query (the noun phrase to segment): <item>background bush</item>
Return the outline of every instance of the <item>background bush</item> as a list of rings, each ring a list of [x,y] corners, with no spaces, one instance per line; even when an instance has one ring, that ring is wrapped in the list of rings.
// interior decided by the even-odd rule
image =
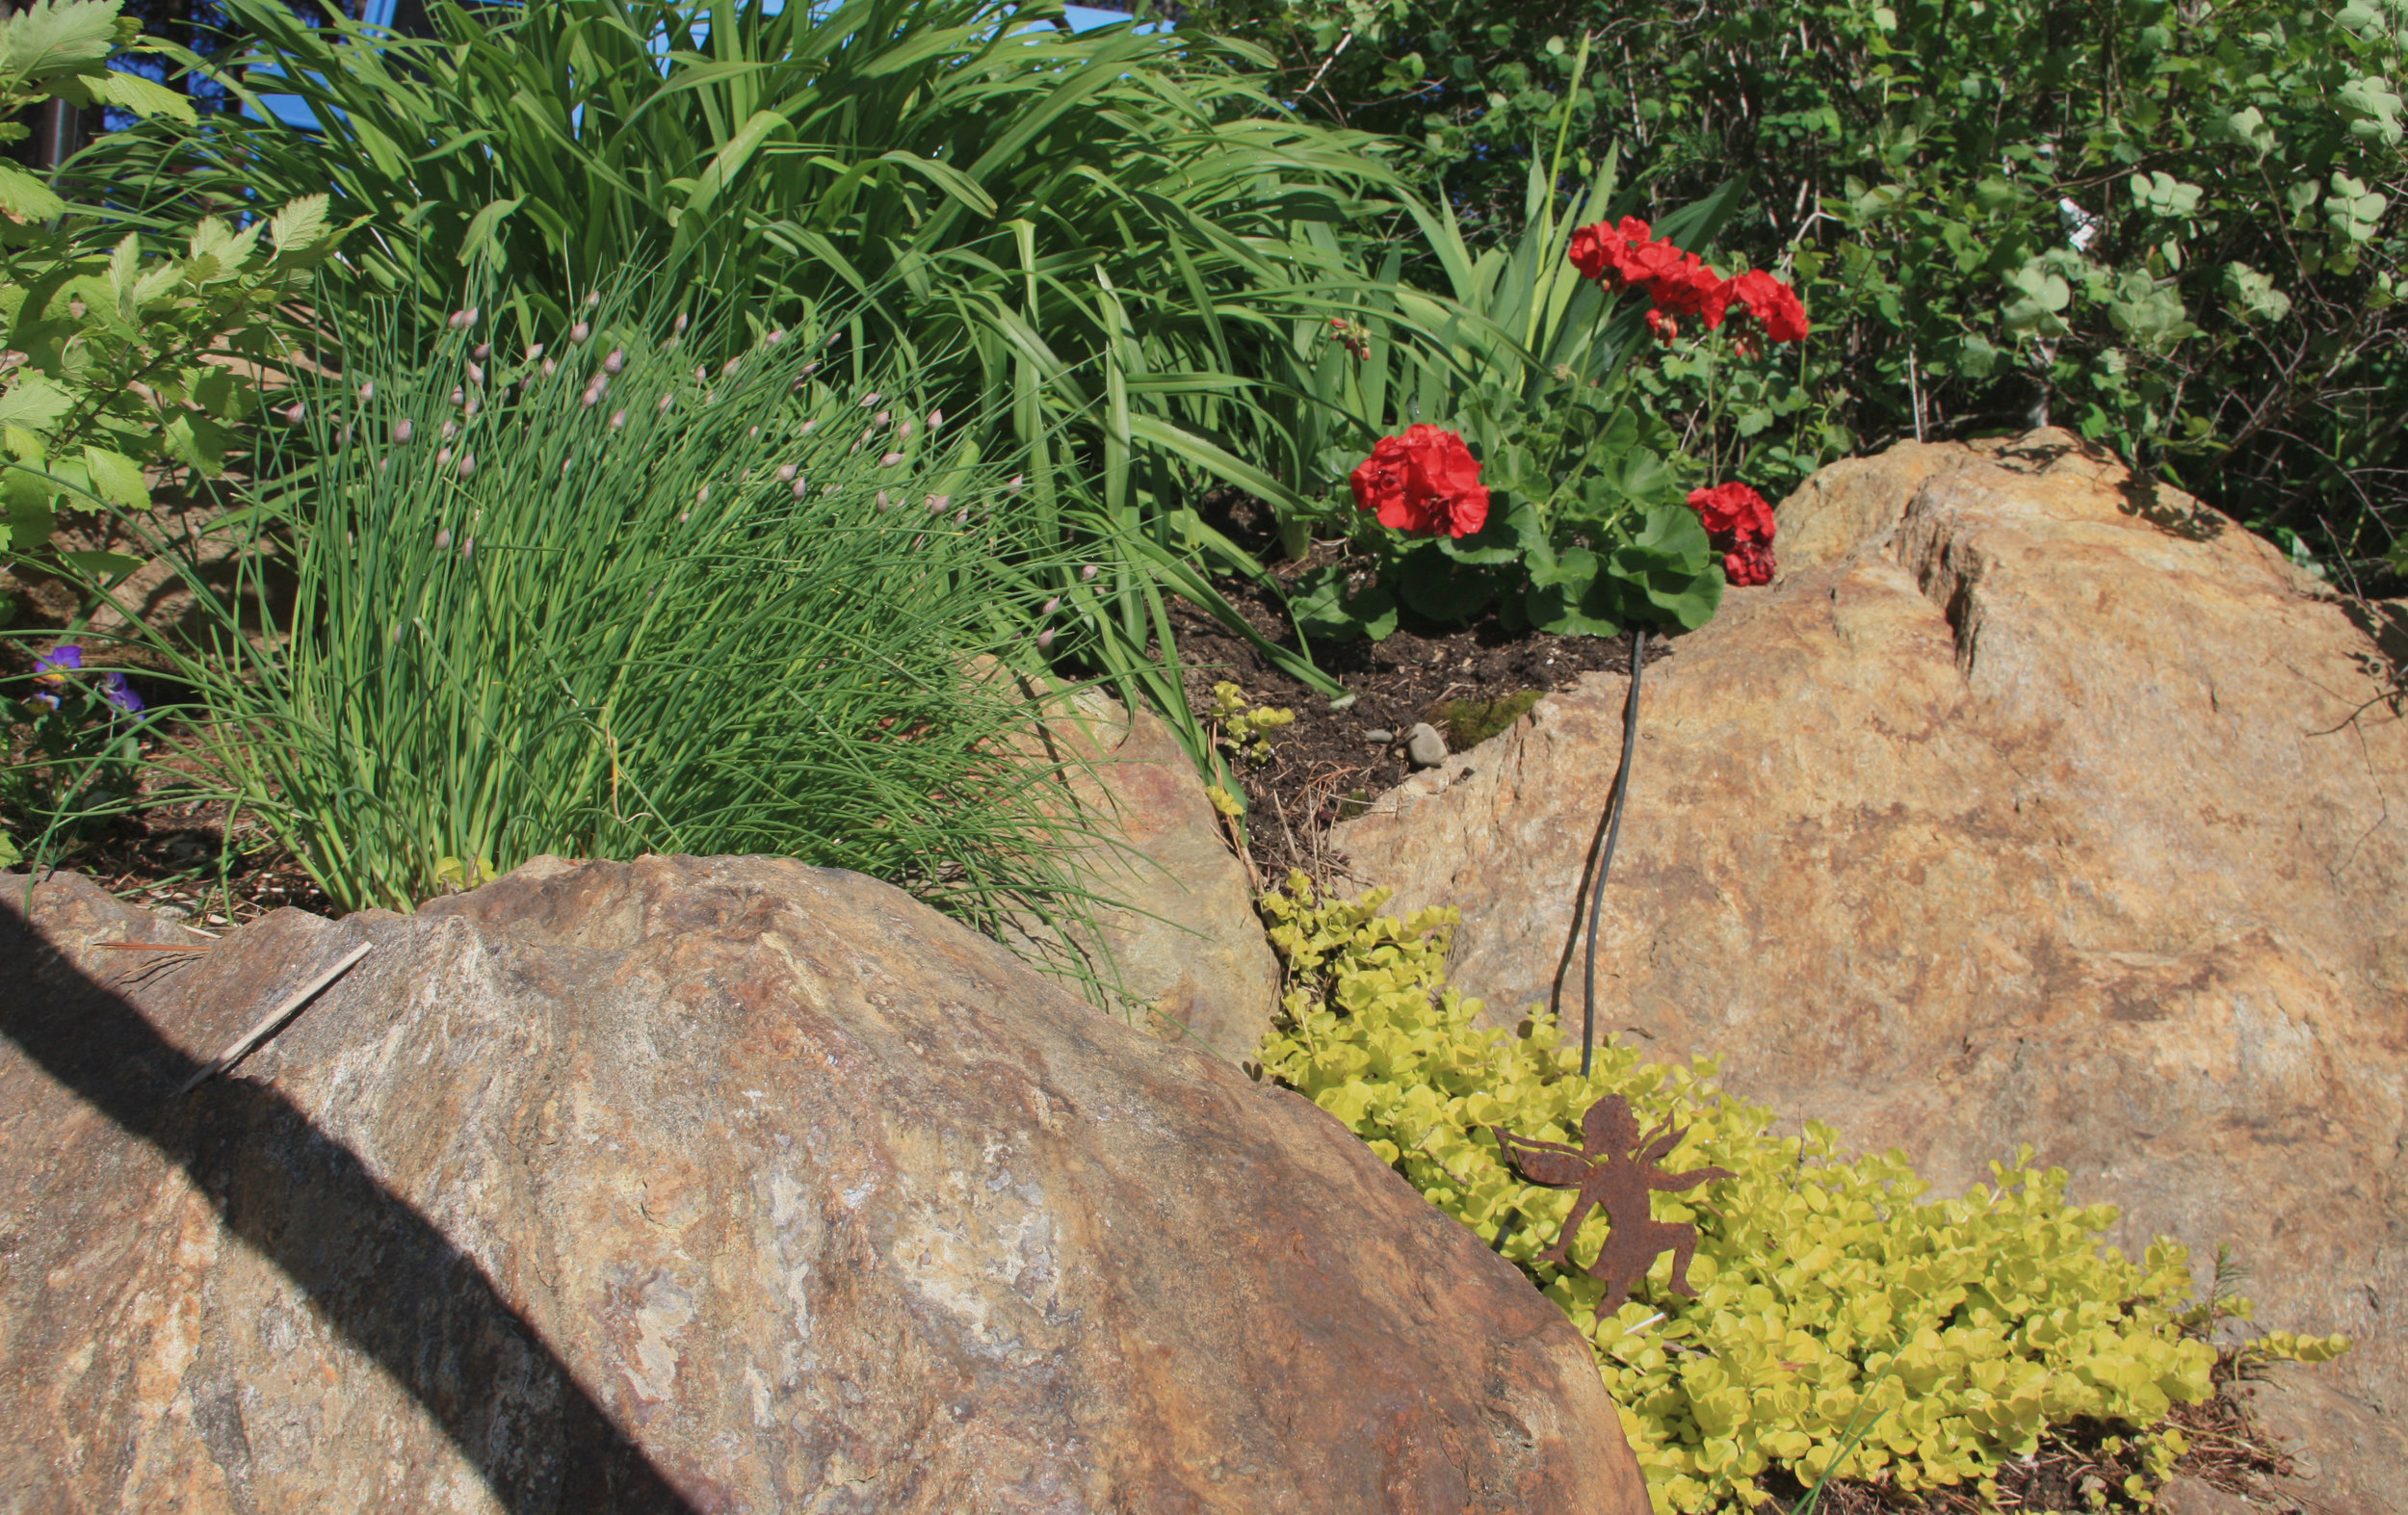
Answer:
[[[322,293],[329,303],[398,293],[431,316],[453,308],[469,262],[488,258],[511,282],[497,327],[519,342],[566,325],[584,295],[625,267],[702,289],[744,314],[731,340],[782,327],[829,348],[856,378],[897,361],[944,392],[991,400],[974,417],[992,455],[1022,450],[1036,509],[1091,505],[1082,556],[1102,566],[1101,582],[1060,587],[1086,623],[1087,652],[1123,693],[1162,707],[1201,759],[1210,752],[1175,676],[1146,650],[1170,646],[1161,592],[1170,585],[1254,636],[1192,564],[1259,571],[1194,511],[1199,485],[1226,479],[1276,497],[1296,473],[1292,438],[1264,405],[1261,353],[1295,314],[1348,308],[1351,263],[1310,228],[1347,223],[1386,176],[1378,139],[1296,120],[1259,91],[1260,52],[1194,34],[1145,36],[1127,26],[1070,36],[1051,0],[849,0],[831,7],[566,0],[521,8],[431,5],[435,39],[392,38],[339,19],[309,27],[275,0],[227,0],[243,43],[211,59],[181,55],[241,99],[262,89],[301,97],[323,130],[221,116],[195,129],[150,126],[103,141],[80,166],[160,217],[330,188],[346,212],[366,218],[346,248],[361,278]],[[1279,652],[1290,670],[1337,691],[1295,652]]]
[[[1307,111],[1412,141],[1411,175],[1495,240],[1528,216],[1521,188],[1534,149],[1566,123],[1584,158],[1566,170],[1582,182],[1612,148],[1657,208],[1685,205],[1736,177],[1748,196],[1720,238],[1732,261],[1793,271],[1819,329],[1799,363],[1730,394],[1729,436],[1752,480],[1775,495],[1819,463],[1898,440],[2068,425],[2345,575],[2376,574],[2408,521],[2408,322],[2399,309],[2408,246],[2400,96],[2408,10],[2401,0],[2349,0],[2332,9],[2282,0],[2174,6],[2159,0],[1860,0],[1775,7],[1648,0],[1208,0],[1194,14],[1280,52],[1282,87]],[[1664,414],[1684,417],[1702,404],[1704,375],[1665,364],[1656,400]],[[1596,38],[1592,65],[1572,88],[1582,34]]]
[[[1263,901],[1292,986],[1259,1056],[1265,1072],[1338,1116],[1428,1198],[1523,1268],[1590,1340],[1659,1511],[1743,1510],[1835,1476],[1907,1492],[1968,1486],[1989,1499],[2002,1465],[2078,1428],[2112,1433],[2104,1460],[2122,1469],[2115,1503],[2143,1506],[2186,1445],[2166,1419],[2174,1404],[2207,1399],[2217,1352],[2199,1337],[2217,1302],[2195,1300],[2185,1249],[2161,1238],[2139,1263],[2098,1244],[2116,1210],[2069,1204],[2063,1171],[1993,1164],[1995,1185],[1934,1203],[1903,1156],[1844,1157],[1831,1129],[1812,1122],[1798,1138],[1771,1136],[1774,1114],[1717,1090],[1711,1064],[1653,1065],[1619,1043],[1598,1047],[1591,1074],[1541,1009],[1519,1033],[1475,1027],[1481,1004],[1446,986],[1445,962],[1454,911],[1382,917],[1385,890],[1349,901],[1322,901],[1301,874]],[[1669,1119],[1688,1132],[1662,1163],[1669,1172],[1717,1165],[1738,1175],[1686,1196],[1655,1195],[1654,1218],[1697,1224],[1691,1300],[1668,1293],[1668,1253],[1613,1317],[1597,1314],[1605,1287],[1585,1273],[1536,1261],[1572,1210],[1574,1192],[1528,1185],[1500,1157],[1496,1130],[1579,1146],[1581,1115],[1605,1094],[1626,1096],[1644,1129]],[[2274,1335],[2256,1344],[2257,1353],[2319,1361],[2346,1348],[2345,1339]],[[1611,1227],[1592,1214],[1571,1255],[1591,1260]]]

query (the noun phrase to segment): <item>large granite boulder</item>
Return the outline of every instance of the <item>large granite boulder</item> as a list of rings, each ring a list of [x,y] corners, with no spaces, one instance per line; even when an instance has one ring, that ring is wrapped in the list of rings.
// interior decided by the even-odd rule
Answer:
[[[0,1510],[694,1512],[1473,1511],[1641,1515],[1646,1496],[1587,1349],[1557,1309],[1321,1111],[1202,1053],[1163,1046],[1085,1007],[996,947],[868,878],[774,860],[646,859],[631,865],[539,863],[414,916],[277,913],[211,944],[62,875],[32,889],[9,877],[0,933]],[[231,1076],[176,1097],[185,1076],[278,999],[364,939],[375,951]]]
[[[2338,1515],[2408,1509],[2408,743],[2396,669],[2341,604],[2224,518],[2044,431],[2008,444],[1913,446],[1826,470],[1779,509],[1783,574],[1770,588],[1732,592],[1720,615],[1648,672],[1628,818],[1605,902],[1598,974],[1603,1029],[1666,1059],[1716,1054],[1733,1089],[1868,1148],[1903,1147],[1940,1186],[1966,1187],[2023,1143],[2072,1172],[2078,1196],[2121,1205],[2126,1248],[2167,1232],[2208,1256],[2229,1243],[2269,1325],[2358,1337],[2355,1352],[2294,1382],[2314,1413],[2281,1409],[2316,1446],[2301,1498]],[[1452,980],[1505,1021],[1557,995],[1569,1025],[1581,1007],[1573,901],[1617,762],[1625,679],[1593,674],[1507,735],[1413,779],[1335,837],[1357,880],[1398,889],[1398,906],[1459,906]]]

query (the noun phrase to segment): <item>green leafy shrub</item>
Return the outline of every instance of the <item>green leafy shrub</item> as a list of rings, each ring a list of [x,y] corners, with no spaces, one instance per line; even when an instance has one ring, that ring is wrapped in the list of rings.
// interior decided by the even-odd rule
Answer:
[[[127,633],[173,671],[188,753],[292,849],[337,906],[409,906],[544,852],[622,859],[647,852],[783,854],[884,877],[981,925],[1080,908],[1058,859],[1083,823],[1029,730],[1037,707],[990,668],[1032,664],[1037,572],[1060,568],[1032,537],[1016,491],[905,374],[837,375],[796,342],[765,339],[727,363],[690,368],[693,348],[719,345],[718,311],[689,325],[668,300],[628,300],[579,314],[580,334],[551,332],[542,354],[492,338],[493,317],[464,310],[436,332],[346,329],[348,352],[402,355],[304,385],[307,468],[262,470],[281,486],[228,521],[243,579],[229,593],[190,555],[170,553],[205,619],[199,645],[140,624]]]
[[[238,232],[219,219],[203,218],[188,231],[183,257],[158,257],[113,217],[71,208],[41,177],[0,160],[0,321],[1,555],[26,556],[47,547],[58,509],[147,509],[146,469],[182,467],[214,477],[222,470],[229,442],[226,426],[256,411],[259,371],[284,357],[272,311],[302,291],[336,241],[322,195],[304,196]],[[192,125],[195,112],[183,96],[107,64],[119,50],[144,51],[118,0],[39,0],[0,21],[0,115],[14,117],[54,96],[83,106],[106,104]],[[94,575],[129,570],[133,562],[87,551],[76,555],[76,566]],[[13,119],[0,123],[0,141],[23,140],[28,128]]]
[[[1196,16],[1276,51],[1304,106],[1409,140],[1412,169],[1493,240],[1534,219],[1522,193],[1532,144],[1568,129],[1581,173],[1614,151],[1658,208],[1683,205],[1741,173],[1747,201],[1723,234],[1726,254],[1793,273],[1819,327],[1802,363],[1727,379],[1721,444],[1772,494],[1822,462],[1905,437],[1940,438],[2018,430],[2041,418],[2075,428],[2278,539],[2368,567],[2408,526],[2408,431],[2400,426],[2408,246],[2402,91],[2408,85],[2408,7],[2399,0],[2172,6],[2161,0],[1926,0],[1769,7],[1726,0],[1211,0]],[[1708,380],[1694,366],[1667,365],[1651,377],[1657,414],[1692,414]],[[1597,39],[1591,67],[1576,70],[1584,35]]]
[[[1773,1113],[1717,1089],[1711,1061],[1660,1065],[1616,1043],[1599,1047],[1590,1076],[1543,1012],[1518,1032],[1477,1028],[1480,1004],[1445,985],[1452,910],[1382,917],[1383,891],[1351,902],[1322,901],[1299,874],[1262,901],[1293,985],[1259,1056],[1265,1071],[1344,1121],[1424,1194],[1520,1266],[1590,1341],[1659,1512],[1754,1509],[1786,1480],[1866,1479],[1903,1492],[1968,1486],[1985,1494],[2002,1465],[2077,1423],[2112,1427],[2135,1444],[2137,1468],[2115,1497],[2141,1505],[2186,1445],[2168,1411],[2209,1397],[2215,1352],[2196,1332],[2212,1307],[2193,1303],[2185,1248],[2160,1239],[2138,1263],[2098,1243],[2116,1211],[2068,1203],[2063,1171],[1993,1164],[1994,1185],[1936,1202],[1900,1154],[1846,1158],[1821,1124],[1793,1138],[1771,1136]],[[1581,1114],[1607,1093],[1625,1096],[1644,1125],[1670,1118],[1688,1132],[1664,1167],[1722,1166],[1738,1175],[1685,1198],[1657,1194],[1654,1218],[1698,1225],[1691,1300],[1669,1294],[1667,1255],[1614,1317],[1598,1318],[1602,1283],[1536,1260],[1573,1206],[1572,1192],[1525,1184],[1500,1158],[1495,1131],[1579,1144]],[[2343,1338],[2266,1337],[2256,1350],[2313,1362],[2343,1350]],[[1610,1228],[1601,1215],[1584,1224],[1572,1257],[1590,1260]]]

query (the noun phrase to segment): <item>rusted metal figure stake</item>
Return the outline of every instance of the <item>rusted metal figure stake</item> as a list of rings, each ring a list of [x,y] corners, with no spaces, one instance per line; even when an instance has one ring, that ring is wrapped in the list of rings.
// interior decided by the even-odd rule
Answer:
[[[1627,1099],[1612,1093],[1596,1101],[1582,1117],[1584,1139],[1581,1147],[1526,1137],[1491,1127],[1503,1152],[1529,1182],[1552,1188],[1577,1189],[1580,1193],[1554,1244],[1537,1258],[1570,1267],[1570,1249],[1591,1209],[1604,1211],[1611,1229],[1597,1257],[1584,1270],[1607,1285],[1607,1296],[1597,1311],[1601,1319],[1616,1313],[1663,1250],[1675,1253],[1670,1292],[1689,1298],[1688,1271],[1699,1240],[1693,1223],[1656,1221],[1649,1211],[1653,1191],[1682,1191],[1734,1173],[1716,1166],[1668,1174],[1659,1165],[1688,1134],[1667,1120],[1642,1136]]]

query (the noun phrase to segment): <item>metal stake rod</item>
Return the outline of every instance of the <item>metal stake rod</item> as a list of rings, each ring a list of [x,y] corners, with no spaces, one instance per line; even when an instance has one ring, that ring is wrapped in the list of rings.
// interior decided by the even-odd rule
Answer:
[[[1602,896],[1617,843],[1635,751],[1641,680],[1646,645],[1644,626],[1634,628],[1630,685],[1626,695],[1620,763],[1610,803],[1608,829],[1589,893],[1584,962],[1584,1013],[1581,1075],[1587,1078],[1591,1068],[1595,1036],[1595,960]]]

